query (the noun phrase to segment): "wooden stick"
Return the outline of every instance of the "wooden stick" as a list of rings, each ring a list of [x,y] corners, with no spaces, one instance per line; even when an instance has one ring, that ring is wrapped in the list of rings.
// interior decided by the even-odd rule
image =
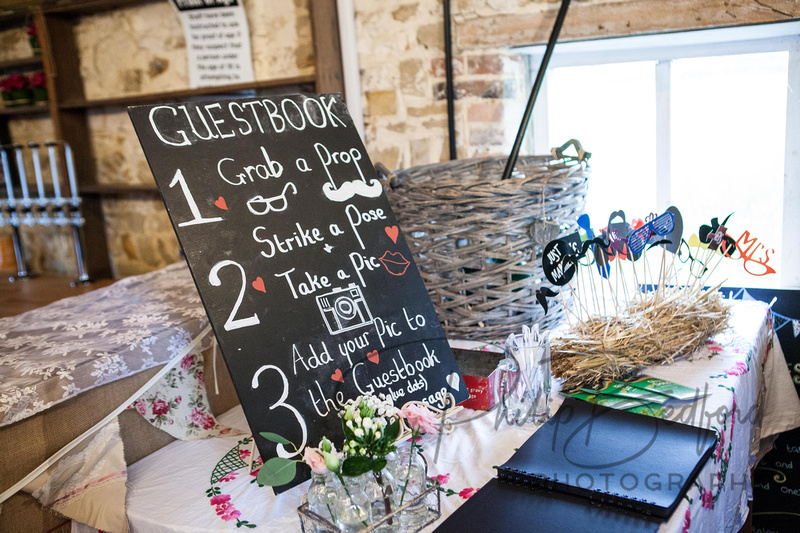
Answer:
[[[601,278],[601,280],[599,284],[601,288],[602,304],[603,310],[603,314],[604,318],[607,314],[606,307],[606,300],[604,292],[604,286],[602,283],[602,279],[603,277],[598,270],[598,274],[600,274]],[[607,272],[605,268],[605,266],[602,271]]]
[[[573,311],[568,307],[567,307],[561,296],[559,291],[556,296],[560,303],[567,313],[566,314],[566,315],[570,329],[572,329],[572,324],[569,315]]]
[[[581,300],[577,297],[575,292],[570,282],[568,282],[568,285],[573,295],[573,299],[576,300],[577,298],[578,303],[581,307],[580,312],[580,319],[582,323],[583,321],[582,314],[583,308],[583,304]],[[588,310],[586,310],[587,316],[589,315]]]
[[[593,271],[592,266],[590,263],[588,275],[596,309],[596,314],[599,315],[600,313],[600,305],[597,299],[597,293],[595,285]]]

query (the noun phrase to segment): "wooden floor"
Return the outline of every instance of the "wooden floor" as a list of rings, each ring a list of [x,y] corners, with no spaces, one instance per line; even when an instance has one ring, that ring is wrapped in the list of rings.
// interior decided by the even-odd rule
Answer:
[[[70,285],[76,278],[61,275],[45,274],[30,278],[18,279],[13,277],[13,272],[0,272],[0,318],[16,315],[37,308],[67,297],[83,294],[110,284],[115,280],[100,280],[87,284],[78,284],[74,287]]]

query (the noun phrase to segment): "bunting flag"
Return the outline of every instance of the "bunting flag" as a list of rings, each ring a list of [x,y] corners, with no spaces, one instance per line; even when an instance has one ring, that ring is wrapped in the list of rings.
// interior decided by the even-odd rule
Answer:
[[[772,313],[774,329],[776,333],[792,319],[790,319],[773,311]]]
[[[800,334],[800,320],[795,319],[791,322],[793,322],[793,329],[794,337],[797,338]]]

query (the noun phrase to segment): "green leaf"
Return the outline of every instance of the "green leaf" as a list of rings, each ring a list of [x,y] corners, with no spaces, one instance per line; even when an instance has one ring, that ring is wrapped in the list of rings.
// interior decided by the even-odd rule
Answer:
[[[268,460],[261,468],[258,474],[257,479],[259,483],[270,486],[279,486],[284,485],[292,481],[296,474],[296,461],[279,457],[275,457]]]
[[[344,460],[342,464],[342,475],[350,477],[358,476],[364,474],[372,469],[372,460],[365,456],[352,456]]]
[[[272,442],[279,443],[285,445],[291,445],[294,447],[293,443],[287,439],[275,433],[269,432],[260,432],[259,434],[266,439]]]
[[[394,421],[385,428],[385,436],[389,442],[394,442],[398,437],[400,433],[400,423],[399,419],[395,419]]]
[[[345,442],[348,442],[350,440],[355,439],[354,431],[347,426],[346,425],[344,420],[342,420],[342,428],[345,438]]]
[[[385,468],[387,464],[387,460],[386,459],[382,457],[383,458],[378,458],[373,460],[372,463],[372,468],[371,468],[373,472],[379,472],[384,468]]]

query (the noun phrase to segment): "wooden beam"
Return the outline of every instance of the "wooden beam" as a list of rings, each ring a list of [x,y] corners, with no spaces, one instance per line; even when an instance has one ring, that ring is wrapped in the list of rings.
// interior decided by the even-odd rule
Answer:
[[[309,6],[315,57],[316,93],[344,93],[343,71],[338,26],[337,6],[335,1],[327,0],[310,0]]]
[[[740,2],[731,2],[727,0],[627,0],[619,2],[583,4],[574,5],[566,19],[560,37],[564,41],[639,34],[668,32],[681,30],[783,21],[800,18],[800,2],[781,0],[748,0]],[[557,4],[543,12],[523,14],[506,14],[483,17],[464,18],[467,14],[461,13],[461,22],[455,22],[456,46],[463,50],[477,47],[531,44],[541,44],[547,41],[557,10]]]

